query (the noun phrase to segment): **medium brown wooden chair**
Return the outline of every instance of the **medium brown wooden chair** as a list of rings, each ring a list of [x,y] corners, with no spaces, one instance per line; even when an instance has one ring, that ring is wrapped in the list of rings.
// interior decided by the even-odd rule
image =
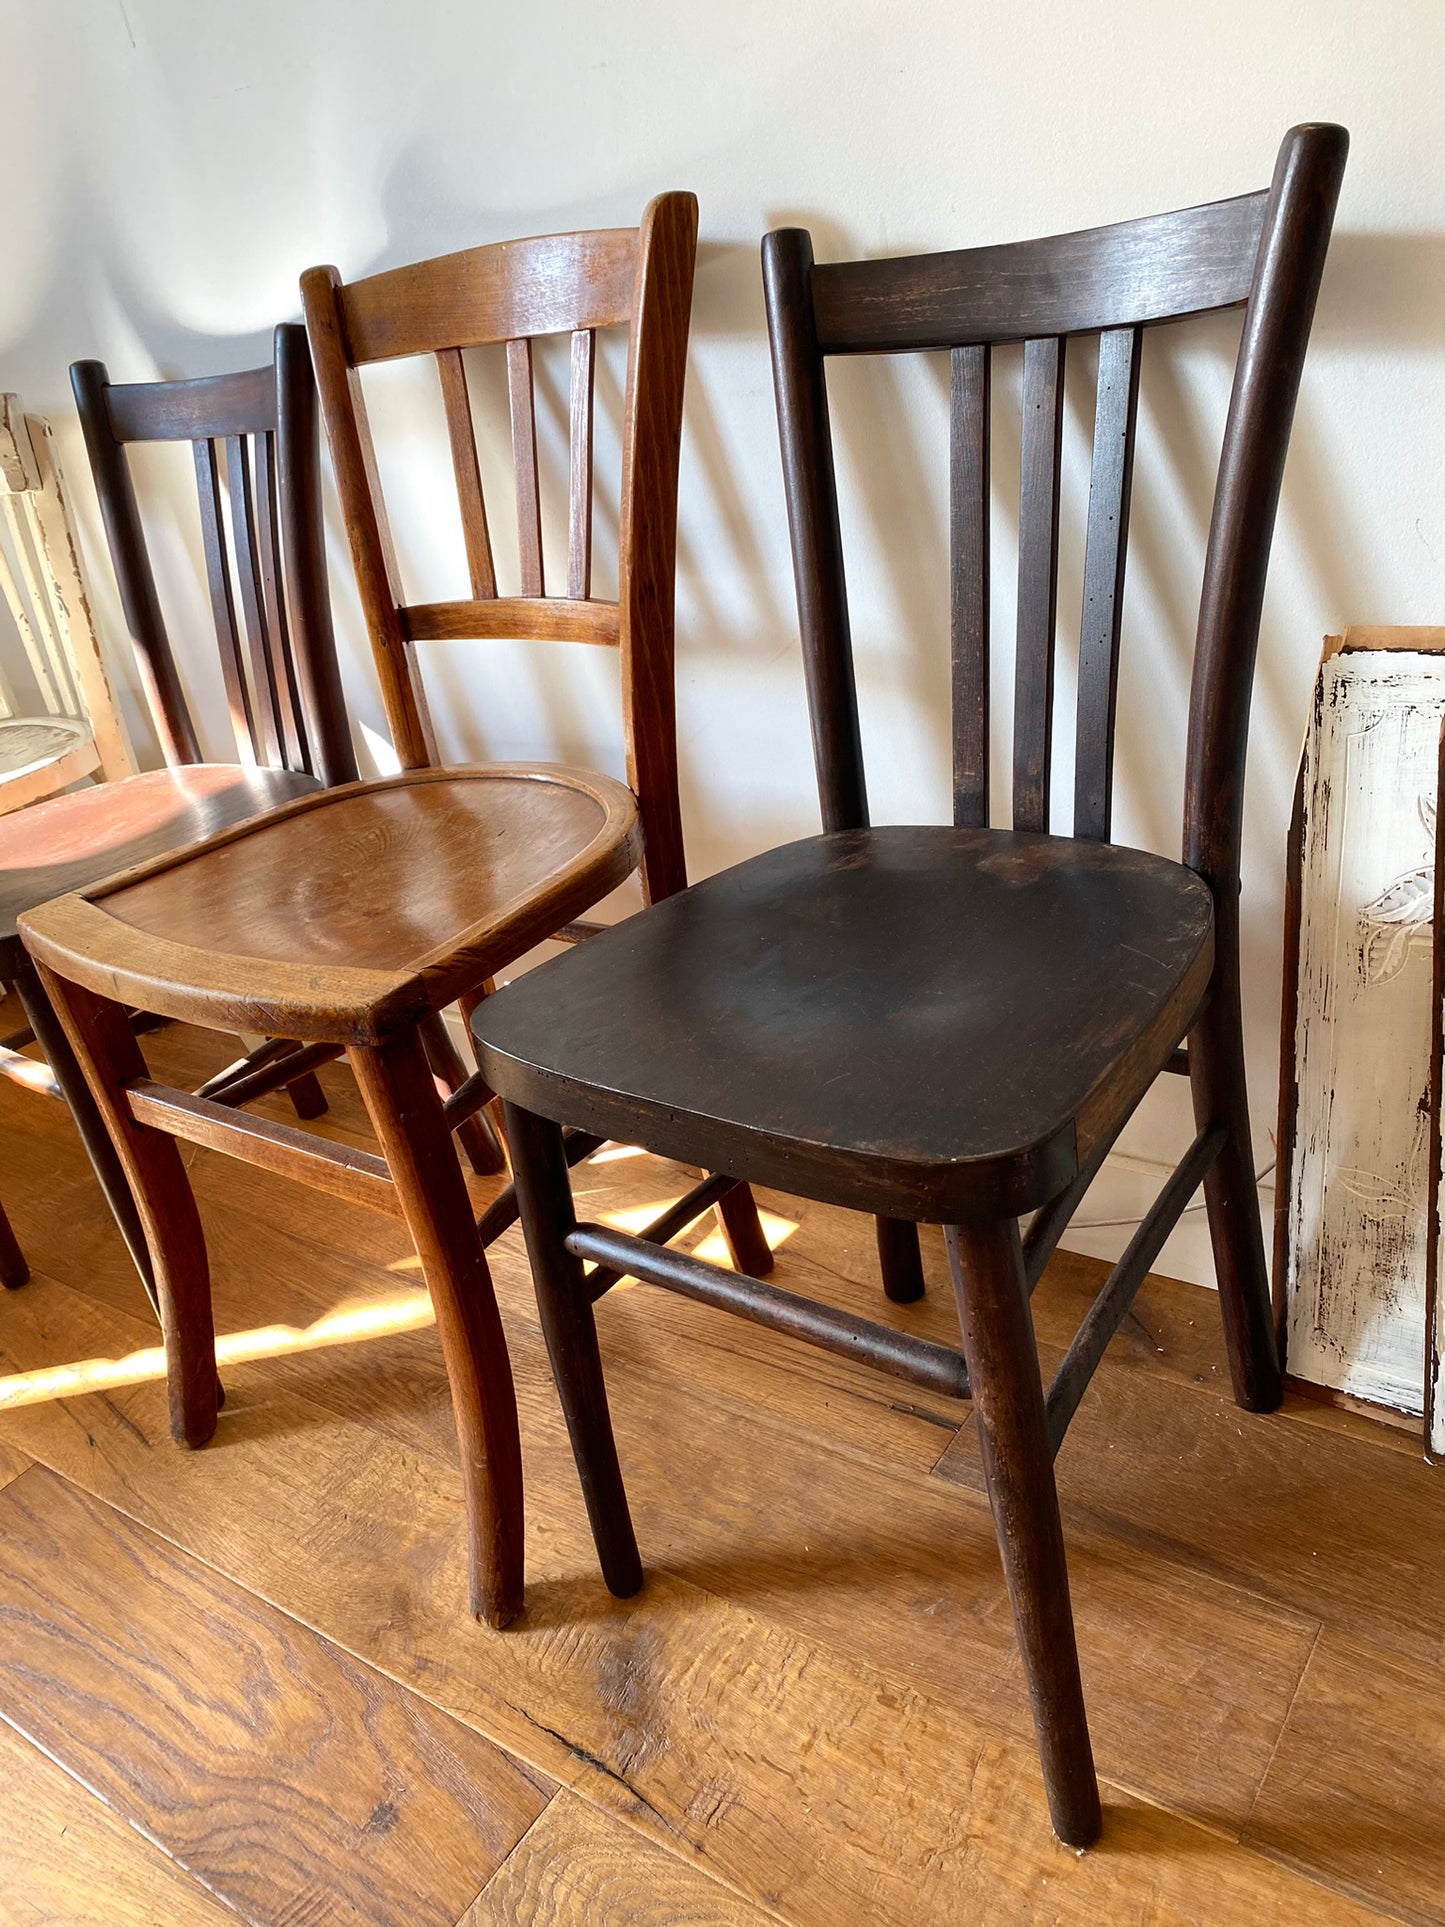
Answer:
[[[303,329],[291,323],[276,330],[272,363],[254,370],[198,380],[114,385],[99,362],[76,363],[72,378],[130,636],[167,766],[47,800],[0,821],[0,976],[17,990],[28,1024],[0,1046],[0,1075],[67,1102],[153,1304],[156,1290],[141,1221],[108,1132],[18,934],[18,918],[32,907],[142,861],[186,849],[228,826],[357,774],[337,671],[322,540],[316,395]],[[162,615],[126,449],[150,440],[193,442],[212,608],[235,736],[236,763],[204,761]],[[303,1117],[325,1108],[323,1094],[293,1042],[266,1040],[204,1087],[214,1101],[236,1104],[285,1085]],[[247,644],[242,654],[219,496],[222,463],[229,496]],[[82,594],[73,559],[59,594]],[[5,1282],[22,1282],[25,1269],[0,1266]],[[46,1053],[44,1066],[23,1053],[32,1040]]]
[[[214,1346],[204,1242],[175,1137],[201,1143],[406,1220],[434,1299],[454,1402],[469,1520],[473,1609],[503,1626],[522,1604],[521,1455],[507,1351],[480,1237],[447,1131],[492,1100],[478,1075],[443,1102],[428,1068],[423,1030],[448,1003],[480,1000],[494,973],[577,919],[640,865],[653,897],[683,884],[672,723],[673,566],[681,411],[698,214],[693,196],[672,193],[650,204],[639,229],[576,234],[486,247],[343,286],[333,269],[308,272],[302,286],[335,466],[403,775],[300,799],[189,851],[63,898],[23,918],[23,933],[105,1113],[146,1222],[165,1322],[172,1427],[177,1439],[200,1445],[216,1427]],[[600,775],[522,764],[436,769],[412,645],[429,636],[571,637],[621,645],[631,788]],[[355,368],[369,359],[434,353],[448,410],[475,596],[465,603],[401,606]],[[149,1082],[122,1000],[211,1028],[242,1023],[349,1056],[380,1143],[379,1157]],[[524,526],[522,597],[498,599],[490,561],[461,349],[506,342]],[[572,332],[572,543],[566,596],[545,598],[539,544],[530,336]],[[631,328],[623,443],[619,602],[589,597],[593,333],[615,324]]]
[[[880,1368],[930,1391],[972,1398],[1057,1834],[1078,1847],[1097,1838],[1101,1817],[1078,1667],[1052,1460],[1100,1355],[1190,1195],[1204,1182],[1235,1393],[1247,1410],[1270,1411],[1281,1397],[1251,1153],[1239,1011],[1239,851],[1247,721],[1262,594],[1289,429],[1348,140],[1340,128],[1313,125],[1288,134],[1268,191],[1160,217],[1043,241],[913,258],[815,266],[807,233],[779,230],[764,241],[764,272],[824,834],[763,855],[694,886],[507,988],[473,1018],[483,1075],[507,1101],[514,1170],[544,1327],[607,1583],[626,1596],[642,1579],[607,1410],[592,1305],[625,1272]],[[922,350],[951,354],[954,827],[869,828],[824,377],[825,356]],[[1206,558],[1190,718],[1183,864],[1119,847],[1109,841],[1116,674],[1140,356],[1146,326],[1242,303],[1246,310]],[[559,1121],[887,1219],[945,1224],[962,1335],[962,1353],[792,1295],[635,1236],[575,1220],[559,1129]],[[1114,1269],[1046,1395],[1040,1380],[1028,1295],[1111,1143],[1158,1073],[1189,1074],[1199,1133]],[[1048,834],[1063,364],[1067,340],[1097,334],[1099,367],[1086,553],[1072,838]],[[989,414],[992,345],[1023,341],[1023,441],[1011,830],[987,828]]]

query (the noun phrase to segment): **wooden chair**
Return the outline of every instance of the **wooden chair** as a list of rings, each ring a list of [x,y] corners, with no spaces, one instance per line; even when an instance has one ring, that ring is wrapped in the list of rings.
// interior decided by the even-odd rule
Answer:
[[[469,1520],[473,1609],[498,1626],[515,1616],[522,1598],[521,1462],[508,1356],[480,1238],[447,1131],[492,1100],[478,1075],[443,1102],[428,1070],[423,1031],[450,1002],[481,999],[494,973],[580,916],[639,866],[653,895],[683,882],[672,742],[672,606],[678,452],[697,215],[691,195],[666,194],[649,205],[640,228],[490,246],[343,286],[332,269],[310,271],[302,284],[341,493],[404,774],[301,799],[192,850],[58,900],[24,918],[24,934],[109,1121],[146,1219],[165,1320],[173,1433],[199,1445],[216,1426],[214,1348],[204,1245],[175,1137],[195,1141],[405,1219],[434,1298],[455,1407]],[[621,644],[633,790],[606,777],[528,764],[436,769],[410,650],[425,635],[576,636]],[[572,560],[566,597],[544,598],[539,551],[523,549],[523,597],[497,600],[486,545],[460,347],[505,340],[512,377],[516,446],[533,517],[537,490],[528,339],[536,331],[572,331],[573,411]],[[398,605],[355,367],[366,359],[435,353],[447,402],[477,599],[417,609]],[[203,1026],[246,1025],[349,1054],[383,1153],[357,1151],[149,1082],[122,1009],[124,999]],[[592,333],[613,324],[631,327],[624,431],[619,605],[590,600],[586,553],[590,476]]]
[[[248,372],[190,381],[113,385],[99,362],[81,362],[71,371],[123,607],[168,767],[129,775],[95,680],[101,673],[47,434],[29,435],[40,492],[24,511],[47,554],[57,600],[70,613],[77,679],[94,735],[92,761],[113,781],[40,802],[0,821],[0,975],[18,991],[28,1025],[0,1044],[0,1075],[67,1102],[153,1304],[155,1285],[140,1217],[110,1136],[18,935],[18,918],[34,906],[147,859],[189,848],[221,829],[356,773],[337,672],[322,544],[315,389],[303,330],[293,323],[277,330],[272,364]],[[236,764],[204,763],[161,612],[126,451],[132,442],[193,441],[212,606],[236,739]],[[325,1109],[320,1086],[292,1043],[254,1038],[245,1056],[205,1087],[216,1102],[239,1103],[284,1085],[302,1116]],[[227,477],[248,655],[241,654],[220,501],[221,468]],[[3,1270],[7,1282],[24,1282],[24,1265]],[[23,1053],[31,1041],[40,1043],[45,1065]],[[83,644],[73,631],[83,617],[88,627]],[[6,416],[13,444],[18,417]]]
[[[1057,1834],[1077,1847],[1096,1839],[1101,1819],[1077,1660],[1052,1460],[1095,1365],[1187,1199],[1204,1182],[1236,1398],[1247,1410],[1272,1410],[1281,1396],[1252,1164],[1239,1013],[1239,843],[1250,688],[1267,560],[1290,422],[1348,141],[1342,129],[1315,125],[1289,133],[1267,192],[1057,239],[923,257],[815,266],[807,233],[781,230],[765,240],[763,264],[824,831],[700,883],[506,988],[473,1018],[483,1074],[507,1102],[515,1174],[545,1332],[608,1585],[626,1596],[642,1577],[608,1416],[592,1305],[625,1272],[944,1393],[972,1398]],[[824,377],[825,356],[920,350],[951,354],[954,828],[869,828]],[[1208,546],[1191,704],[1183,865],[1109,842],[1115,684],[1139,366],[1145,326],[1240,304],[1246,309]],[[961,1353],[665,1249],[666,1225],[643,1239],[575,1220],[558,1121],[891,1220],[945,1224],[961,1328]],[[1188,1069],[1199,1132],[1099,1295],[1046,1396],[1041,1384],[1028,1295],[1112,1141],[1155,1076]],[[1099,335],[1099,374],[1088,524],[1072,838],[1048,834],[1063,360],[1067,339]],[[988,481],[991,346],[1025,343],[1012,830],[988,829]]]
[[[0,814],[55,794],[93,773],[109,781],[133,774],[135,768],[90,613],[51,427],[43,418],[25,413],[17,394],[0,396],[0,506],[9,546],[0,543],[0,590],[16,630],[44,714],[21,714],[8,679],[0,672]]]

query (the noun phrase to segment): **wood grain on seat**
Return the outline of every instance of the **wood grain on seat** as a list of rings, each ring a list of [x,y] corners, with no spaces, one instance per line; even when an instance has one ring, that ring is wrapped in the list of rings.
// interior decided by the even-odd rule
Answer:
[[[142,773],[128,779],[52,799],[0,823],[0,960],[8,946],[17,946],[16,924],[20,914],[57,896],[89,887],[108,877],[166,853],[185,850],[217,832],[320,788],[319,780],[303,773],[235,765],[194,764]]]
[[[897,827],[808,838],[719,874],[511,985],[477,1014],[482,1066],[490,1084],[513,1103],[623,1139],[663,1123],[680,1156],[840,1203],[946,1221],[986,1191],[1016,1213],[1066,1185],[1095,1132],[1115,1121],[1123,1088],[1150,1080],[1194,1015],[1213,957],[1209,889],[1184,867],[1130,849],[1025,833]],[[841,1178],[839,1151],[859,1160]]]
[[[518,764],[419,771],[312,795],[101,885],[43,906],[22,920],[28,950],[40,961],[89,989],[185,1020],[327,1041],[374,1042],[427,1009],[439,1009],[598,900],[635,868],[640,838],[636,803],[624,785],[587,773]]]

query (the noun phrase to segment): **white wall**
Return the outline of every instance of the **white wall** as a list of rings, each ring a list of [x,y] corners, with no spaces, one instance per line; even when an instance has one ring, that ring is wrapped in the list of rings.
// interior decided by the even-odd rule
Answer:
[[[1305,708],[1323,634],[1353,622],[1439,622],[1445,603],[1445,175],[1439,149],[1445,10],[1436,0],[1226,0],[1185,9],[1160,0],[1019,0],[1008,8],[935,0],[736,0],[730,5],[394,0],[45,0],[3,0],[7,107],[0,380],[63,423],[77,495],[88,495],[68,414],[67,361],[100,354],[118,379],[225,369],[263,359],[273,321],[295,313],[299,270],[330,260],[347,276],[501,236],[635,220],[648,194],[670,185],[696,189],[703,213],[682,493],[679,674],[686,819],[694,874],[817,827],[756,256],[759,235],[781,221],[811,225],[820,258],[960,245],[1068,229],[1251,189],[1267,181],[1279,135],[1296,119],[1343,120],[1355,138],[1287,475],[1256,693],[1245,863],[1248,1021],[1259,1163],[1274,1127],[1283,839]],[[851,584],[875,818],[947,818],[945,384],[936,365],[848,365],[835,384],[836,435],[852,540]],[[1189,649],[1208,501],[1209,445],[1222,420],[1234,324],[1221,320],[1179,351],[1155,334],[1145,371],[1119,738],[1117,835],[1176,852]],[[619,767],[614,665],[594,650],[437,646],[435,698],[458,756],[580,756]],[[406,565],[429,594],[461,593],[461,550],[435,435],[420,428],[432,398],[406,370],[385,373],[374,412]],[[1083,354],[1071,383],[1066,479],[1076,485],[1061,580],[1061,704],[1070,701],[1090,386]],[[1017,456],[1001,416],[996,425],[996,683],[1006,693]],[[333,549],[349,697],[374,736],[384,729],[337,530]],[[1183,1147],[1188,1100],[1172,1079],[1131,1129],[1126,1148],[1149,1160]],[[178,495],[172,585],[179,607],[202,607],[181,566],[187,539]],[[1166,1255],[1165,1268],[1199,1270],[1197,1242]],[[225,754],[214,688],[205,697],[214,753]],[[598,393],[615,414],[615,360]]]

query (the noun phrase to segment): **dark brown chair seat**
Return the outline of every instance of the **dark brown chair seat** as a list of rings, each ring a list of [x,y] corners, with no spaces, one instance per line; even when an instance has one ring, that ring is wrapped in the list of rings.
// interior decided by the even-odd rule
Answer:
[[[0,970],[23,967],[23,948],[17,935],[17,918],[51,898],[90,887],[108,877],[163,854],[183,850],[218,832],[323,786],[319,779],[305,772],[216,764],[193,764],[147,772],[35,804],[20,815],[0,819]]]
[[[486,1007],[481,1050],[487,1081],[513,1103],[622,1140],[662,1124],[681,1158],[857,1208],[951,1223],[985,1191],[1010,1213],[1033,1209],[1070,1182],[1092,1144],[1163,1065],[1197,1007],[1212,964],[1212,903],[1206,884],[1183,866],[1121,847],[1037,834],[897,826],[809,838],[775,850],[701,883],[513,984]],[[838,1151],[856,1154],[849,1176],[838,1174]]]

